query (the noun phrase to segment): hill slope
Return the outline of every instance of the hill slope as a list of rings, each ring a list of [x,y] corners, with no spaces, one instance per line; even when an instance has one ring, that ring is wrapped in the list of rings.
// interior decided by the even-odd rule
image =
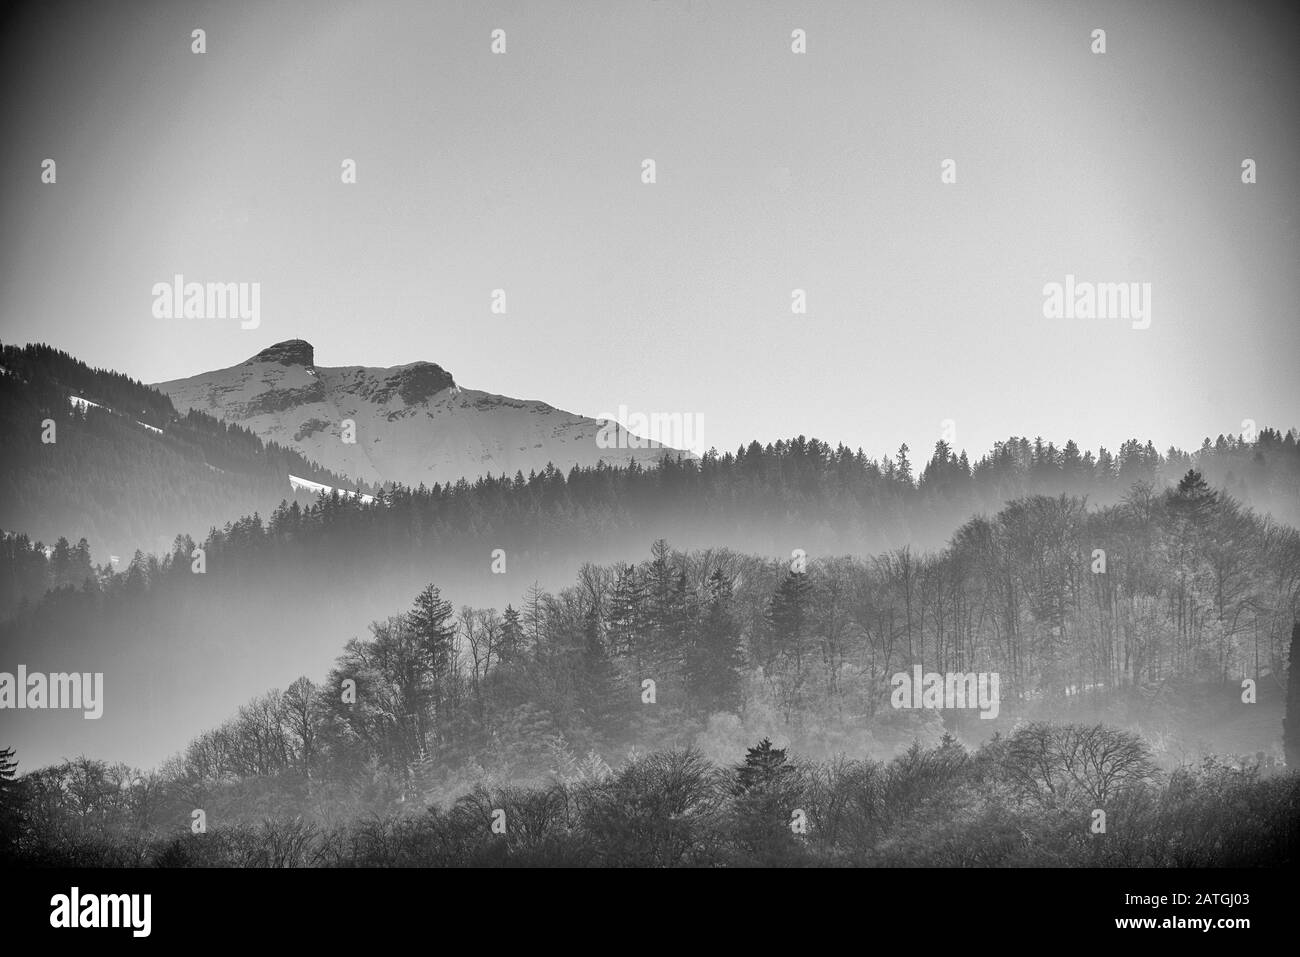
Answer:
[[[120,373],[93,368],[47,345],[0,346],[0,529],[53,544],[58,537],[86,538],[97,561],[107,562],[114,553],[127,560],[136,549],[165,553],[178,533],[186,532],[201,540],[211,528],[254,511],[269,512],[285,499],[315,500],[315,491],[296,492],[289,475],[324,485],[348,487],[346,481],[293,451],[263,441],[249,431],[196,412],[178,413],[166,396]]]

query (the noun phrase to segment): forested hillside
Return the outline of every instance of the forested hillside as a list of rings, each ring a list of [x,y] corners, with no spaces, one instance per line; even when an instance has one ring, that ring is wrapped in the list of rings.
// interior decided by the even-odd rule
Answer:
[[[1248,513],[1192,471],[1163,495],[1139,484],[1121,504],[1090,512],[1079,498],[1032,496],[963,526],[946,549],[923,557],[906,549],[868,559],[774,561],[725,551],[674,552],[661,540],[640,563],[584,567],[574,584],[554,594],[532,587],[505,609],[457,607],[431,584],[403,611],[372,623],[366,636],[348,640],[328,673],[260,694],[153,771],[81,757],[3,783],[0,806],[8,827],[0,854],[25,863],[176,866],[505,865],[934,865],[1209,866],[1283,864],[1295,856],[1297,777],[1281,773],[1286,637],[1300,645],[1300,534]],[[179,629],[203,616],[183,561],[166,560],[101,592],[56,591],[24,627],[56,630],[92,616],[112,631],[124,609],[153,604]],[[942,672],[999,672],[1001,707],[992,721],[972,709],[901,710],[891,695],[891,675],[917,667]],[[251,563],[274,533],[244,526],[224,547]],[[1104,841],[1093,828],[1098,808],[1108,815]]]
[[[132,509],[161,536],[155,555],[204,543],[211,558],[254,526],[258,545],[303,568],[348,568],[376,590],[374,613],[432,576],[468,590],[465,600],[507,601],[510,585],[487,571],[491,549],[505,549],[511,575],[557,587],[584,563],[629,560],[656,538],[667,538],[684,549],[719,547],[763,554],[783,554],[798,547],[813,555],[868,554],[903,547],[938,548],[973,514],[997,512],[1008,501],[1039,494],[1081,496],[1092,506],[1115,504],[1136,485],[1160,491],[1194,466],[1210,485],[1288,525],[1300,525],[1300,453],[1296,433],[1264,429],[1254,441],[1221,436],[1191,455],[1172,448],[1162,457],[1150,442],[1125,441],[1116,454],[1017,438],[1001,443],[973,465],[941,442],[917,475],[905,445],[894,458],[879,460],[804,436],[691,460],[668,460],[655,467],[553,469],[414,489],[390,486],[372,505],[344,499],[312,503],[303,493],[291,509],[277,478],[283,468],[310,469],[274,446],[263,451],[249,434],[192,412],[195,429],[237,441],[247,454],[223,458],[220,443],[206,442],[198,453],[159,468],[164,478],[173,464],[197,483],[161,490],[156,474],[140,475],[133,487],[118,477],[136,474],[126,462],[105,481],[119,505],[108,511],[94,509],[94,496],[111,494],[86,488],[88,523],[114,521]],[[53,566],[30,539],[7,542],[0,552],[0,614],[54,586],[82,581]],[[10,465],[6,474],[43,496],[38,474],[73,498],[81,480],[56,464],[88,442],[43,447],[31,433],[40,470]],[[215,535],[182,520],[164,528],[168,515],[186,511],[189,496],[207,497]],[[270,497],[261,514],[222,512],[221,503],[243,495]],[[127,454],[135,445],[104,443],[104,454]],[[72,543],[82,535],[74,528],[63,532]],[[103,428],[129,428],[111,417]],[[324,484],[340,480],[313,470]],[[141,553],[137,567],[156,561]],[[206,466],[220,460],[222,474]],[[157,441],[145,448],[163,454]]]
[[[308,510],[280,509],[267,525],[249,519],[210,539],[208,574],[193,575],[186,542],[174,555],[140,561],[93,587],[62,590],[3,626],[0,641],[31,659],[76,651],[87,670],[97,661],[117,688],[117,708],[97,723],[114,738],[155,734],[148,715],[186,702],[186,713],[212,721],[233,695],[287,684],[355,636],[328,677],[297,685],[320,726],[288,734],[280,693],[257,700],[255,728],[277,715],[274,734],[226,748],[239,722],[202,739],[213,775],[305,771],[319,756],[326,774],[381,768],[412,789],[474,764],[509,777],[534,773],[557,741],[577,755],[694,743],[701,734],[721,735],[733,744],[758,734],[782,735],[811,756],[883,747],[941,733],[936,712],[897,712],[888,707],[888,676],[921,664],[926,670],[1000,672],[1002,709],[996,722],[969,716],[973,734],[1082,707],[1119,725],[1158,734],[1166,749],[1195,753],[1202,730],[1228,718],[1245,676],[1275,701],[1300,587],[1300,535],[1250,512],[1192,472],[1163,494],[1138,483],[1119,505],[1090,511],[1080,498],[1034,496],[962,525],[947,548],[929,555],[902,548],[870,558],[764,559],[721,549],[678,553],[659,543],[648,562],[583,566],[576,584],[551,594],[510,573],[492,577],[486,539],[481,554],[482,574],[515,586],[511,605],[472,609],[457,588],[422,592],[416,610],[392,617],[416,589],[379,611],[366,636],[356,617],[379,599],[358,573],[386,553],[365,550],[367,519],[387,517],[392,507],[326,500]],[[339,683],[350,674],[365,691],[356,707],[340,707]],[[407,546],[393,538],[387,557],[419,568]],[[642,707],[641,682],[656,682],[657,704]],[[1272,736],[1250,750],[1278,750]]]
[[[126,560],[137,549],[165,552],[179,531],[203,537],[209,529],[255,510],[268,511],[294,494],[287,477],[292,474],[336,487],[349,487],[343,480],[303,459],[298,453],[262,442],[255,434],[196,412],[179,415],[164,395],[119,373],[93,368],[46,345],[0,346],[0,528],[52,546],[61,536],[72,542],[85,538],[95,563],[107,563],[114,553]],[[42,589],[23,581],[17,593],[38,598]]]
[[[288,474],[338,488],[351,488],[345,480],[252,433],[195,411],[180,416],[164,395],[117,372],[93,368],[47,345],[0,346],[0,616],[54,587],[85,582],[85,550],[97,566],[118,555],[122,571],[137,550],[136,565],[175,550],[188,538],[203,545],[210,529],[239,529],[266,516],[273,538],[330,550],[346,535],[331,566],[363,560],[363,576],[387,565],[384,600],[411,589],[420,579],[405,559],[436,559],[449,584],[479,579],[471,600],[500,598],[499,583],[476,575],[483,548],[506,548],[515,572],[556,586],[583,563],[626,560],[661,536],[685,548],[721,547],[772,555],[803,547],[809,554],[870,553],[902,547],[937,548],[972,514],[995,512],[1008,501],[1034,494],[1085,496],[1091,505],[1113,505],[1138,482],[1162,490],[1191,467],[1243,503],[1290,525],[1300,525],[1300,448],[1296,433],[1265,428],[1253,439],[1221,435],[1192,453],[1128,439],[1112,452],[1013,436],[973,462],[940,440],[925,463],[913,465],[907,445],[883,459],[802,437],[650,466],[574,468],[409,489],[392,485],[373,507],[345,502],[309,508],[315,497],[291,489]],[[207,543],[220,551],[226,532]],[[72,565],[52,553],[75,553]]]
[[[634,747],[735,745],[771,733],[810,755],[890,751],[918,737],[936,742],[944,729],[985,736],[1030,717],[1049,718],[1088,708],[1158,738],[1163,754],[1196,755],[1191,727],[1210,725],[1240,705],[1240,678],[1258,679],[1276,709],[1287,640],[1300,608],[1300,534],[1251,517],[1192,473],[1163,497],[1137,492],[1121,505],[1089,514],[1078,499],[1038,497],[1015,502],[993,519],[968,522],[945,551],[923,558],[906,550],[873,558],[780,563],[724,552],[681,554],[660,541],[641,564],[583,568],[577,583],[553,595],[533,589],[503,610],[455,608],[430,585],[407,613],[373,623],[368,637],[350,642],[320,687],[301,679],[287,694],[262,695],[231,721],[193,743],[182,761],[187,773],[213,781],[286,770],[385,768],[416,791],[437,788],[467,761],[509,779],[559,769],[553,762],[594,751],[608,759]],[[937,672],[998,672],[1003,710],[994,722],[970,712],[901,712],[890,707],[889,677],[918,665]],[[1281,754],[1281,725],[1258,749]],[[343,681],[356,681],[356,704],[344,703]],[[653,705],[643,699],[646,679],[656,683]],[[296,708],[298,725],[274,720]],[[1105,550],[1105,571],[1097,571],[1096,550]]]

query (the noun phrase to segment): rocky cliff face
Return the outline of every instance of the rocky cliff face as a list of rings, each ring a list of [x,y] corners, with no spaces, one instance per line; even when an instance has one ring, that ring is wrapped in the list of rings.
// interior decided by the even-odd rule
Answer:
[[[392,368],[316,367],[313,345],[303,340],[290,340],[272,345],[239,365],[155,385],[183,412],[193,408],[253,430],[263,438],[293,448],[331,470],[361,482],[441,483],[484,475],[542,470],[549,463],[566,470],[575,465],[627,464],[634,458],[646,465],[672,451],[650,442],[643,448],[599,448],[596,439],[602,423],[531,400],[522,400],[459,387],[450,373],[435,364],[422,361]]]

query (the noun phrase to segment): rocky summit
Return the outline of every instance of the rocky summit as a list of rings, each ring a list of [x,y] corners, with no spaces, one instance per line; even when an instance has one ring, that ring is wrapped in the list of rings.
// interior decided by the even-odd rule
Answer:
[[[251,430],[263,438],[294,449],[332,471],[364,483],[441,484],[491,474],[539,471],[551,464],[562,470],[604,462],[621,466],[635,459],[646,465],[673,451],[653,442],[596,442],[603,423],[538,402],[460,387],[443,367],[425,360],[389,368],[354,366],[316,367],[314,346],[302,339],[274,343],[238,365],[156,384],[181,412],[196,409]]]

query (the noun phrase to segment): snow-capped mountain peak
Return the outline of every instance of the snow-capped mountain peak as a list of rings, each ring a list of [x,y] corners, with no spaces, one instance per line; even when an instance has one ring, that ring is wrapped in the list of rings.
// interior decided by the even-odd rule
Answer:
[[[647,440],[642,448],[601,448],[596,441],[603,425],[598,420],[559,410],[541,401],[523,400],[462,387],[441,366],[424,360],[389,368],[353,366],[317,367],[313,345],[295,338],[271,345],[239,365],[155,385],[183,412],[193,408],[254,431],[263,438],[294,449],[332,471],[364,482],[441,483],[488,474],[540,471],[549,463],[566,470],[574,465],[625,464],[634,458],[646,464],[672,452]]]

